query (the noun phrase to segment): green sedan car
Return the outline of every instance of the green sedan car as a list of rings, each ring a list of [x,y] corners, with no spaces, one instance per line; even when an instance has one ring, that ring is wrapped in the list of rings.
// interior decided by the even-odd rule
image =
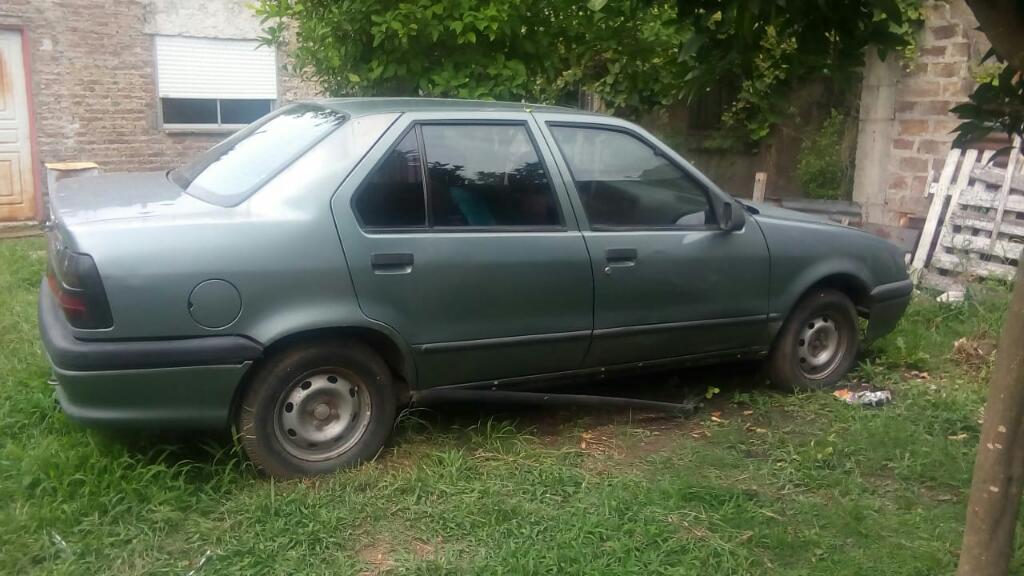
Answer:
[[[888,333],[903,314],[912,290],[899,249],[878,237],[798,213],[736,201],[645,130],[621,119],[556,107],[433,99],[335,99],[285,106],[215,146],[189,165],[167,172],[111,175],[65,180],[51,194],[49,270],[40,290],[39,326],[53,370],[57,397],[68,417],[88,425],[151,428],[233,428],[256,467],[278,478],[324,473],[374,457],[390,435],[398,408],[430,390],[507,390],[539,381],[720,360],[763,359],[772,382],[793,390],[834,386],[853,365],[861,334],[857,316],[868,319],[867,338]]]

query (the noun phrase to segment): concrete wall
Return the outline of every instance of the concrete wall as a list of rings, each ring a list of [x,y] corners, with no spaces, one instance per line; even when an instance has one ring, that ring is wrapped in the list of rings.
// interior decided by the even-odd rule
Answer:
[[[918,57],[911,63],[896,62],[895,57],[884,63],[873,54],[869,54],[862,91],[853,199],[863,206],[865,220],[894,225],[906,216],[921,216],[926,212],[928,203],[925,193],[928,183],[937,177],[955,135],[950,133],[960,122],[948,110],[966,99],[973,90],[972,66],[988,48],[987,40],[974,29],[978,24],[963,0],[925,2],[926,21],[920,36]]]
[[[94,161],[105,171],[160,170],[180,165],[225,137],[226,133],[203,134],[166,132],[157,125],[158,101],[154,71],[154,33],[235,38],[256,38],[259,21],[247,11],[245,0],[3,0],[0,4],[0,26],[22,28],[28,37],[37,151],[35,162]],[[283,100],[305,98],[317,91],[279,70],[279,97]],[[279,64],[285,61],[284,55],[279,55]]]
[[[792,110],[773,131],[752,150],[731,150],[711,149],[706,144],[712,134],[688,129],[690,108],[682,103],[669,106],[640,120],[641,124],[671,146],[726,192],[738,197],[751,198],[755,175],[758,171],[767,173],[767,196],[777,198],[802,197],[802,190],[796,174],[800,148],[810,128],[818,127],[828,116],[831,109],[828,103],[831,99],[824,83],[808,82],[788,95]]]

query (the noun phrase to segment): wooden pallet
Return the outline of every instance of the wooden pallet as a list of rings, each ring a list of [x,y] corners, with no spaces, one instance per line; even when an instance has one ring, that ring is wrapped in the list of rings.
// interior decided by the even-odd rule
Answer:
[[[1024,176],[1019,140],[1017,140],[1008,160],[1006,171],[989,165],[990,153],[979,154],[977,150],[951,150],[938,181],[929,191],[934,194],[920,242],[914,256],[912,268],[926,285],[947,289],[964,279],[979,278],[996,278],[1012,280],[1024,252]]]

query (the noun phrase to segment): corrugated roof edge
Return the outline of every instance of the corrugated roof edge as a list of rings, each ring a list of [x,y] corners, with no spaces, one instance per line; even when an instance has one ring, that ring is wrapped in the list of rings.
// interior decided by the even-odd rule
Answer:
[[[587,115],[600,115],[595,113],[588,112],[568,107],[517,102],[509,102],[432,98],[390,97],[356,98],[332,98],[308,100],[304,102],[325,106],[352,116],[360,116],[383,113],[423,111],[471,111],[480,112],[503,111],[547,112]]]

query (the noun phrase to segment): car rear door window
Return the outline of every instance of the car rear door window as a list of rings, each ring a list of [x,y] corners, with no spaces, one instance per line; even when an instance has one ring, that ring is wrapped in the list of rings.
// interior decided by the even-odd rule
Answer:
[[[592,227],[637,228],[676,228],[703,227],[714,224],[714,217],[706,191],[697,181],[662,155],[653,147],[632,134],[607,128],[553,125],[551,131],[557,145],[569,167],[580,199]]]
[[[426,226],[426,204],[422,164],[416,130],[410,130],[387,154],[367,177],[355,199],[355,211],[362,225],[367,228],[401,228]]]
[[[549,178],[526,126],[519,124],[474,125],[470,124],[423,124],[421,128],[426,162],[431,220],[434,227],[465,227],[480,228],[503,227],[554,227],[561,225],[561,216]]]

